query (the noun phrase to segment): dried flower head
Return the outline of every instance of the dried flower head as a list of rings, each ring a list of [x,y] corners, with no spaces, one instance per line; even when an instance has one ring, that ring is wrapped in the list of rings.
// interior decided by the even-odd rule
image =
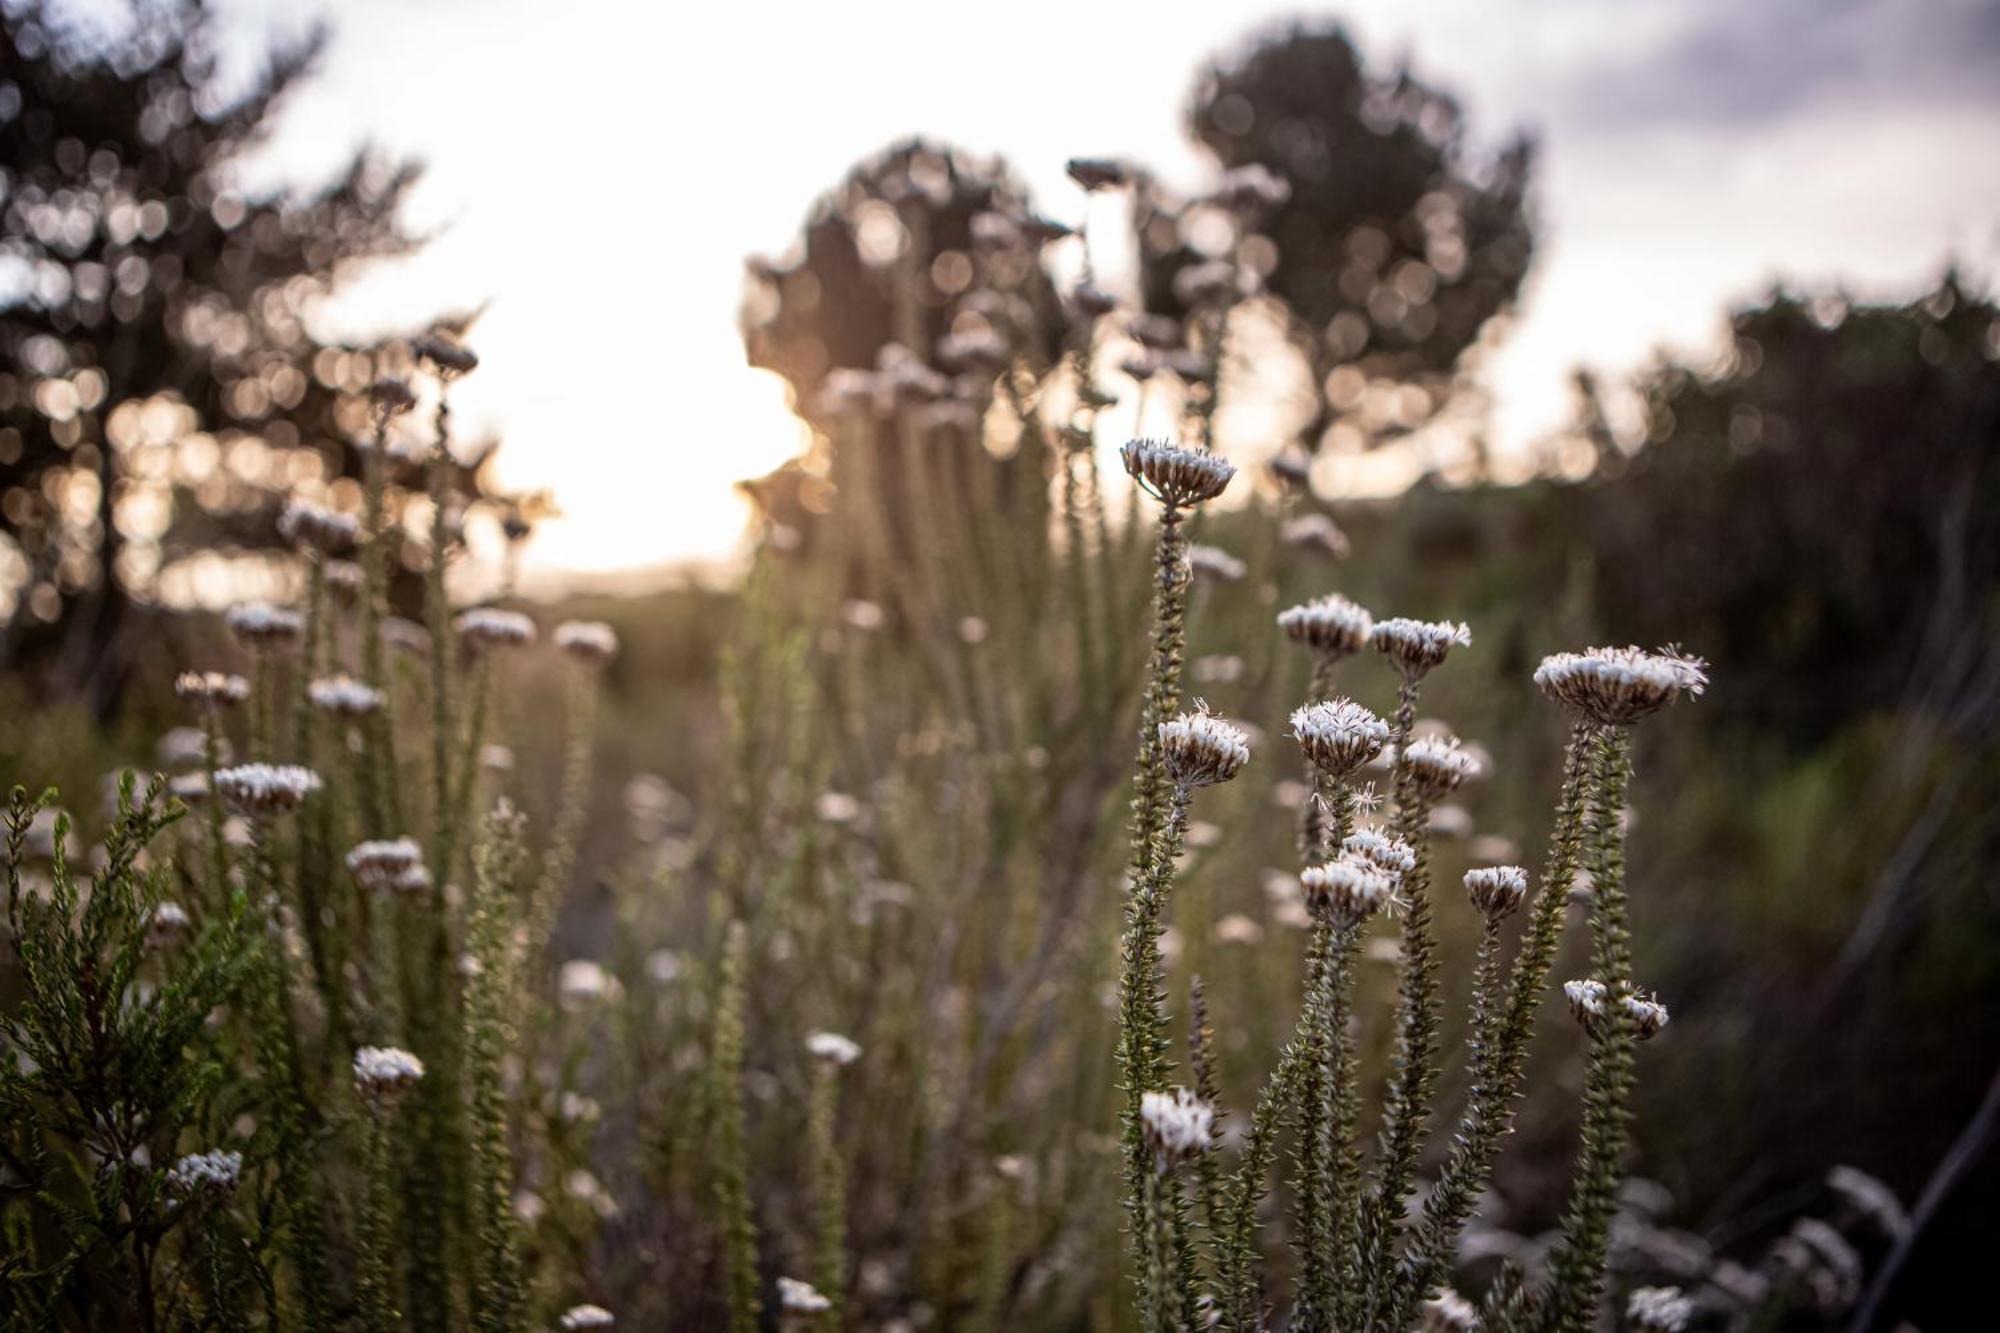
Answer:
[[[1375,646],[1387,656],[1408,679],[1416,680],[1443,662],[1453,646],[1470,646],[1471,640],[1469,625],[1447,621],[1425,622],[1409,618],[1399,617],[1375,623],[1371,637]]]
[[[182,672],[175,680],[174,689],[177,697],[211,708],[240,704],[249,697],[250,689],[249,682],[242,676],[213,671],[193,672]]]
[[[1280,527],[1280,538],[1287,545],[1332,559],[1345,559],[1351,552],[1351,542],[1332,518],[1325,514],[1316,512],[1301,515],[1285,521]]]
[[[562,1330],[575,1330],[609,1328],[615,1324],[615,1318],[609,1310],[593,1304],[582,1304],[570,1308],[559,1317],[559,1325]]]
[[[779,1303],[782,1310],[796,1314],[814,1314],[825,1313],[832,1308],[831,1301],[808,1282],[781,1275],[777,1280]]]
[[[1248,574],[1248,563],[1221,548],[1209,545],[1193,544],[1187,549],[1187,561],[1191,571],[1212,577],[1225,582],[1239,582]]]
[[[294,810],[323,785],[317,774],[301,766],[249,763],[216,771],[214,778],[215,793],[232,809],[244,815],[265,816]]]
[[[1233,465],[1207,450],[1190,450],[1158,440],[1134,439],[1121,446],[1120,455],[1126,469],[1149,495],[1171,507],[1186,507],[1201,503],[1221,494],[1235,473]]]
[[[559,624],[552,637],[557,648],[574,659],[590,664],[603,664],[616,654],[618,643],[617,635],[610,625],[599,621],[573,621]]]
[[[405,380],[392,377],[382,377],[374,381],[369,390],[370,399],[377,413],[384,419],[410,411],[416,406],[417,399]]]
[[[1369,642],[1374,623],[1367,609],[1339,594],[1330,594],[1287,609],[1278,616],[1277,623],[1287,636],[1325,658],[1337,660],[1353,655]]]
[[[1291,713],[1291,729],[1309,763],[1329,777],[1338,780],[1347,779],[1377,755],[1390,738],[1390,728],[1371,711],[1350,699],[1344,698],[1310,704]]]
[[[353,719],[368,716],[378,711],[386,701],[385,692],[343,674],[313,680],[307,688],[308,699],[315,708],[335,716]]]
[[[478,367],[479,359],[473,351],[455,339],[439,332],[417,338],[412,342],[411,350],[420,359],[430,364],[441,379],[448,380],[469,373]]]
[[[1630,646],[1622,648],[1598,647],[1582,653],[1558,653],[1545,658],[1534,673],[1535,683],[1550,697],[1603,725],[1630,725],[1684,694],[1700,697],[1707,685],[1706,663],[1670,648],[1655,654]]]
[[[1356,856],[1343,856],[1335,860],[1306,868],[1298,876],[1307,906],[1316,915],[1344,927],[1354,927],[1390,903],[1394,889],[1393,881],[1373,863]]]
[[[1634,991],[1623,996],[1621,1005],[1639,1040],[1648,1040],[1669,1024],[1670,1016],[1667,1007],[1650,994]]]
[[[832,1032],[818,1032],[809,1037],[806,1043],[809,1054],[815,1059],[837,1067],[849,1065],[859,1058],[863,1049],[849,1038]]]
[[[532,642],[536,632],[534,622],[523,613],[488,607],[471,609],[456,617],[455,626],[462,640],[471,647],[483,649],[517,646]]]
[[[1414,869],[1417,857],[1414,849],[1405,841],[1389,836],[1374,828],[1361,828],[1343,839],[1341,850],[1349,856],[1358,857],[1395,881]]]
[[[302,639],[305,628],[304,616],[296,610],[281,608],[265,602],[250,602],[231,607],[225,615],[226,624],[242,646],[253,652],[260,653],[289,647]]]
[[[1473,1333],[1481,1328],[1482,1322],[1477,1309],[1471,1302],[1450,1288],[1443,1288],[1438,1295],[1423,1302],[1421,1309],[1421,1328],[1424,1333]]]
[[[325,556],[341,556],[354,549],[360,538],[360,523],[354,516],[306,500],[293,500],[286,505],[277,521],[278,534],[286,541],[300,548],[314,550]]]
[[[379,1112],[389,1110],[425,1076],[424,1064],[416,1056],[402,1049],[369,1046],[358,1049],[353,1060],[353,1070],[357,1089],[371,1108]]]
[[[1132,180],[1131,169],[1124,163],[1109,159],[1079,157],[1070,159],[1066,165],[1066,173],[1083,189],[1093,192],[1123,187]]]
[[[1465,873],[1463,881],[1471,901],[1480,912],[1490,918],[1498,919],[1516,910],[1524,899],[1528,885],[1528,872],[1520,866],[1503,865],[1471,869]]]
[[[424,871],[422,847],[413,839],[406,836],[393,839],[364,841],[353,847],[345,858],[346,867],[361,887],[373,891],[402,889],[410,871]],[[429,877],[426,871],[423,878],[427,887]]]
[[[241,1173],[242,1154],[235,1151],[213,1150],[180,1157],[166,1173],[166,1182],[170,1193],[183,1200],[199,1197],[225,1197],[235,1190]]]
[[[1563,986],[1564,997],[1576,1021],[1588,1031],[1594,1031],[1607,1009],[1608,988],[1603,982],[1593,979],[1578,979],[1565,982]]]
[[[1156,1168],[1163,1174],[1205,1152],[1212,1146],[1214,1108],[1187,1088],[1175,1088],[1171,1092],[1155,1090],[1145,1092],[1141,1098],[1140,1123],[1145,1143],[1153,1154]]]
[[[1628,1322],[1634,1333],[1680,1333],[1696,1312],[1693,1300],[1674,1287],[1646,1287],[1633,1290],[1627,1308]]]
[[[155,905],[145,916],[146,938],[147,947],[157,949],[175,947],[185,940],[192,931],[194,923],[186,909],[177,902],[163,901]]]
[[[1454,791],[1467,779],[1479,776],[1481,769],[1479,761],[1471,751],[1464,748],[1457,737],[1426,736],[1410,741],[1402,756],[1402,761],[1420,792],[1433,799]]]
[[[1170,777],[1178,784],[1190,787],[1201,787],[1228,781],[1233,778],[1250,757],[1248,736],[1242,729],[1212,714],[1199,709],[1159,724],[1158,735],[1164,764]]]

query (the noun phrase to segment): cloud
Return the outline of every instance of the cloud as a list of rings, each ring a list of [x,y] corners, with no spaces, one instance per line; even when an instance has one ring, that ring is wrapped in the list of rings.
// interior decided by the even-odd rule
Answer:
[[[2000,2],[1981,0],[1698,0],[1686,6],[1685,22],[1645,52],[1581,72],[1569,83],[1562,116],[1580,128],[1626,129],[1636,122],[1663,128],[1759,128],[1834,104],[1846,109],[1966,105],[2000,106]]]

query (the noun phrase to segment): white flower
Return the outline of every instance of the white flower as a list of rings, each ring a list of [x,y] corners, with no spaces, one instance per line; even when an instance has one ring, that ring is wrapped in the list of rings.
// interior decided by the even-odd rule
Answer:
[[[324,554],[339,555],[353,549],[360,537],[360,522],[353,516],[309,501],[295,500],[287,504],[277,520],[277,531],[285,540],[301,547],[311,547]]]
[[[1305,868],[1299,877],[1306,904],[1315,913],[1332,919],[1337,924],[1351,928],[1390,903],[1394,885],[1392,880],[1371,863],[1360,858],[1344,856],[1333,861]]]
[[[1622,648],[1598,647],[1582,653],[1558,653],[1544,659],[1533,675],[1535,682],[1547,695],[1604,725],[1630,725],[1684,694],[1699,697],[1707,686],[1706,663],[1670,649],[1655,654],[1630,646]]]
[[[559,1323],[561,1330],[573,1330],[607,1328],[614,1325],[615,1319],[611,1312],[604,1308],[593,1304],[582,1304],[572,1307],[560,1316]]]
[[[780,1307],[785,1311],[802,1314],[824,1313],[832,1308],[831,1301],[809,1283],[781,1275],[777,1280]]]
[[[232,607],[225,613],[225,622],[241,644],[250,650],[258,652],[291,645],[303,637],[305,626],[304,616],[296,610],[280,608],[265,602],[249,602]]]
[[[296,809],[308,795],[319,790],[323,784],[317,774],[300,766],[250,763],[217,771],[213,778],[216,794],[236,812],[248,815],[265,815]]]
[[[607,661],[616,654],[618,643],[617,635],[609,624],[599,621],[573,621],[561,623],[554,632],[553,640],[557,648],[574,658],[589,663],[601,663]]]
[[[1349,856],[1358,857],[1395,881],[1413,869],[1416,863],[1416,852],[1406,841],[1386,835],[1372,826],[1358,829],[1343,840],[1341,850]]]
[[[1425,1301],[1422,1306],[1421,1327],[1424,1333],[1472,1333],[1482,1326],[1477,1309],[1465,1298],[1450,1288],[1444,1288],[1436,1296]]]
[[[165,1174],[169,1191],[182,1198],[202,1195],[219,1196],[234,1191],[239,1179],[243,1160],[240,1152],[215,1150],[207,1152],[181,1156]]]
[[[1187,553],[1187,561],[1191,571],[1212,576],[1226,582],[1239,582],[1247,575],[1248,567],[1246,562],[1221,548],[1209,545],[1194,544],[1189,546]]]
[[[361,1047],[355,1054],[353,1068],[357,1089],[372,1106],[379,1110],[390,1108],[425,1075],[424,1065],[416,1056],[401,1048]]]
[[[413,838],[401,837],[396,839],[363,841],[350,850],[344,860],[348,870],[362,887],[376,891],[387,889],[414,889],[428,887],[429,877],[422,863],[422,848]],[[409,876],[412,871],[423,873],[421,885]]]
[[[1310,704],[1294,711],[1290,718],[1292,732],[1308,761],[1329,777],[1344,780],[1377,755],[1390,737],[1390,728],[1371,711],[1347,698]]]
[[[1635,1290],[1630,1297],[1627,1312],[1629,1321],[1635,1333],[1680,1333],[1695,1312],[1694,1302],[1675,1287],[1646,1287]]]
[[[1212,714],[1198,710],[1159,724],[1158,737],[1165,767],[1174,782],[1191,787],[1207,786],[1230,780],[1250,758],[1248,733]]]
[[[1162,441],[1135,439],[1121,447],[1120,456],[1128,473],[1135,478],[1146,492],[1170,507],[1180,508],[1195,505],[1220,495],[1236,472],[1234,466],[1211,452],[1185,449]]]
[[[843,1066],[853,1063],[862,1053],[862,1048],[847,1037],[831,1032],[818,1032],[809,1037],[806,1043],[808,1051],[814,1058],[835,1066]]]
[[[1330,594],[1284,610],[1277,618],[1278,625],[1288,637],[1327,658],[1338,659],[1353,655],[1366,645],[1373,630],[1374,622],[1370,612],[1341,594]]]
[[[1641,1040],[1648,1040],[1669,1024],[1670,1016],[1666,1006],[1658,1001],[1656,997],[1638,992],[1632,992],[1623,996],[1621,1002],[1622,1007],[1632,1024],[1636,1036]]]
[[[239,704],[249,697],[250,689],[249,682],[242,676],[213,671],[182,672],[175,680],[174,691],[179,698],[211,707]]]
[[[1603,982],[1593,979],[1579,979],[1565,982],[1563,986],[1564,997],[1579,1024],[1590,1030],[1605,1013],[1608,994],[1608,989]]]
[[[308,685],[308,699],[316,709],[341,717],[358,718],[377,712],[387,700],[384,692],[344,674],[315,679]]]
[[[1211,1105],[1186,1088],[1175,1088],[1171,1092],[1152,1090],[1143,1093],[1140,1110],[1141,1130],[1147,1145],[1153,1153],[1157,1169],[1164,1173],[1206,1151],[1212,1146],[1214,1111]]]
[[[1470,626],[1449,621],[1425,622],[1409,618],[1394,618],[1376,623],[1371,634],[1375,646],[1392,660],[1408,679],[1416,679],[1444,661],[1451,648],[1471,645]]]
[[[174,901],[161,901],[145,917],[147,946],[155,948],[171,947],[181,942],[193,930],[193,921],[184,907]]]
[[[1410,742],[1402,756],[1402,761],[1414,782],[1425,795],[1435,798],[1454,790],[1466,780],[1480,775],[1481,767],[1474,753],[1463,748],[1457,737],[1422,737]]]
[[[1463,876],[1463,883],[1474,906],[1486,916],[1497,919],[1514,911],[1524,899],[1528,885],[1528,873],[1523,867],[1503,865],[1471,869]]]
[[[487,607],[469,610],[459,614],[454,623],[458,633],[467,644],[477,648],[493,648],[523,645],[533,641],[536,633],[534,622],[523,613]]]
[[[572,959],[564,962],[559,972],[558,987],[560,996],[566,1004],[574,1006],[596,1001],[610,994],[616,984],[609,974],[598,962],[585,959]]]

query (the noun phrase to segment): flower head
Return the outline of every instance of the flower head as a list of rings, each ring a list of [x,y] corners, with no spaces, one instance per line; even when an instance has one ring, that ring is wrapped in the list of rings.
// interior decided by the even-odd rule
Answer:
[[[404,617],[384,617],[380,624],[379,634],[384,645],[396,651],[416,656],[427,655],[431,647],[431,636],[425,627]]]
[[[603,622],[572,620],[558,625],[553,636],[554,645],[561,651],[575,659],[586,663],[595,664],[606,662],[616,653],[618,645],[617,635],[610,625]]]
[[[478,367],[479,359],[472,350],[456,340],[442,334],[430,334],[415,339],[410,346],[414,354],[431,365],[441,379],[448,380],[470,372]]]
[[[297,643],[304,636],[305,624],[304,616],[296,610],[278,607],[266,602],[248,602],[230,608],[225,615],[226,623],[239,642],[248,650],[258,653],[277,650]]]
[[[836,1067],[845,1066],[857,1060],[862,1053],[862,1048],[848,1037],[832,1032],[818,1032],[809,1037],[806,1043],[809,1054],[815,1059]]]
[[[1608,989],[1603,982],[1593,979],[1578,979],[1565,982],[1562,989],[1567,1003],[1576,1021],[1588,1031],[1592,1031],[1606,1012]]]
[[[559,1325],[562,1330],[574,1330],[608,1328],[614,1326],[615,1318],[609,1310],[593,1304],[580,1304],[569,1309],[560,1316]]]
[[[1339,594],[1330,594],[1287,609],[1278,616],[1277,623],[1290,639],[1311,649],[1322,657],[1335,660],[1351,656],[1368,643],[1375,622],[1367,609]]]
[[[1434,799],[1457,789],[1466,779],[1479,776],[1481,770],[1479,761],[1473,753],[1463,748],[1457,737],[1423,737],[1411,741],[1402,754],[1402,761],[1415,784],[1424,795]]]
[[[1423,1302],[1420,1326],[1424,1333],[1473,1333],[1481,1327],[1481,1320],[1477,1309],[1472,1303],[1452,1289],[1444,1288],[1436,1296]]]
[[[1197,573],[1208,575],[1225,582],[1239,582],[1248,574],[1248,566],[1246,562],[1221,548],[1209,545],[1194,544],[1188,548],[1187,559],[1190,569]]]
[[[1186,1088],[1175,1088],[1171,1092],[1154,1090],[1145,1092],[1141,1098],[1140,1127],[1147,1147],[1152,1151],[1157,1169],[1163,1174],[1208,1150],[1212,1145],[1214,1111],[1211,1105]]]
[[[1176,783],[1191,787],[1199,787],[1229,781],[1250,758],[1248,736],[1243,730],[1213,714],[1198,710],[1158,724],[1158,737],[1165,766],[1169,775]]]
[[[1390,903],[1394,888],[1392,879],[1371,862],[1355,856],[1343,856],[1335,860],[1306,868],[1299,877],[1307,906],[1317,915],[1331,919],[1337,925],[1353,927]]]
[[[1383,834],[1379,829],[1363,827],[1343,839],[1342,850],[1347,855],[1360,858],[1394,881],[1409,873],[1416,865],[1416,852],[1406,841]]]
[[[1684,694],[1700,697],[1707,685],[1706,662],[1669,649],[1653,654],[1630,645],[1622,648],[1598,647],[1582,653],[1559,653],[1545,658],[1534,673],[1535,683],[1552,698],[1603,725],[1630,725]]]
[[[1379,753],[1390,737],[1389,727],[1374,713],[1348,698],[1310,704],[1294,711],[1290,718],[1292,732],[1309,763],[1331,778],[1346,779]]]
[[[1409,680],[1418,679],[1443,662],[1453,646],[1470,646],[1471,640],[1469,625],[1447,621],[1428,622],[1399,617],[1377,622],[1370,636],[1376,647],[1388,657]]]
[[[1696,1311],[1693,1300],[1674,1287],[1645,1287],[1633,1291],[1627,1307],[1628,1321],[1635,1333],[1680,1333]]]
[[[370,398],[377,412],[385,418],[408,412],[416,406],[415,395],[405,381],[392,377],[383,377],[374,381],[369,390]]]
[[[1332,559],[1343,559],[1351,553],[1351,542],[1332,518],[1322,513],[1314,512],[1297,516],[1284,522],[1280,529],[1280,539],[1290,546]]]
[[[1223,206],[1239,213],[1259,214],[1281,206],[1291,198],[1292,188],[1289,181],[1271,171],[1262,164],[1253,162],[1225,172],[1215,198]]]
[[[1528,873],[1523,867],[1503,865],[1471,869],[1465,873],[1463,881],[1471,901],[1478,910],[1490,918],[1499,919],[1517,909],[1525,897],[1528,885]]]
[[[1154,498],[1171,507],[1188,507],[1212,499],[1221,494],[1235,473],[1235,467],[1210,451],[1186,449],[1160,440],[1134,439],[1121,446],[1120,456],[1128,473]]]
[[[353,1068],[357,1090],[374,1110],[388,1111],[425,1076],[424,1064],[416,1056],[401,1048],[361,1047],[355,1054]]]
[[[175,946],[182,942],[192,930],[194,923],[186,909],[177,902],[161,901],[145,915],[146,939],[147,945],[152,948],[166,948]]]
[[[783,1311],[799,1314],[815,1314],[827,1312],[832,1308],[831,1301],[808,1282],[781,1275],[777,1280],[779,1303]]]
[[[495,608],[477,608],[461,613],[454,623],[461,638],[473,648],[496,648],[522,645],[533,641],[536,632],[534,623],[526,614]]]
[[[360,538],[360,523],[354,516],[310,501],[293,500],[284,507],[277,521],[277,531],[284,540],[302,548],[309,548],[327,556],[341,556],[354,549]]]
[[[166,1173],[166,1182],[170,1192],[183,1200],[199,1196],[222,1197],[234,1192],[241,1172],[242,1154],[235,1151],[215,1150],[181,1156]]]
[[[249,763],[216,771],[214,778],[215,793],[232,809],[243,814],[261,816],[290,811],[301,805],[306,797],[321,788],[322,782],[317,774],[301,766]]]
[[[358,884],[371,891],[410,889],[429,886],[429,877],[424,868],[422,848],[413,838],[401,837],[390,840],[372,840],[359,843],[348,852],[344,862]],[[422,884],[416,884],[411,877],[413,871],[422,874]]]
[[[249,697],[250,689],[249,682],[242,676],[213,671],[182,672],[175,680],[174,689],[177,697],[211,708],[240,704]]]
[[[315,708],[335,716],[352,719],[371,715],[380,709],[386,701],[385,692],[343,674],[315,679],[308,686],[308,699]]]
[[[1670,1017],[1667,1007],[1650,994],[1634,991],[1622,996],[1621,1006],[1632,1026],[1635,1034],[1641,1041],[1649,1039],[1669,1024]]]

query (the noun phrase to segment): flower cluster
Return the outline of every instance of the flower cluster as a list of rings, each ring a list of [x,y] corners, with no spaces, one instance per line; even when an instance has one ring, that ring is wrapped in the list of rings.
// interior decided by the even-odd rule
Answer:
[[[423,1061],[404,1049],[368,1046],[357,1050],[352,1064],[357,1089],[374,1110],[389,1110],[425,1076]]]
[[[417,892],[431,887],[431,878],[423,863],[422,848],[413,838],[402,837],[391,840],[372,840],[359,843],[348,852],[344,862],[358,884],[371,891]]]
[[[1357,856],[1343,856],[1335,860],[1303,869],[1299,877],[1307,906],[1317,916],[1323,917],[1342,927],[1354,927],[1390,903],[1395,887],[1393,879],[1373,862]]]
[[[806,1043],[809,1054],[815,1059],[837,1067],[853,1063],[862,1053],[862,1048],[849,1038],[832,1032],[819,1032],[809,1037]]]
[[[1294,711],[1289,722],[1307,760],[1331,779],[1346,779],[1377,755],[1390,738],[1390,728],[1370,710],[1346,698],[1310,704]]]
[[[215,793],[231,808],[241,814],[263,816],[295,810],[311,794],[319,790],[323,783],[317,774],[301,766],[249,763],[217,771],[214,777]]]
[[[593,1304],[580,1304],[565,1311],[559,1318],[559,1327],[563,1330],[574,1330],[608,1328],[614,1326],[615,1318],[609,1310]]]
[[[1471,869],[1465,873],[1463,883],[1474,906],[1487,917],[1497,919],[1505,916],[1517,909],[1525,897],[1528,885],[1528,873],[1523,867],[1505,865]]]
[[[1158,736],[1164,763],[1169,775],[1176,783],[1189,787],[1201,787],[1229,781],[1250,758],[1248,735],[1240,728],[1206,711],[1195,711],[1158,724]]]
[[[387,702],[384,692],[344,674],[314,679],[307,688],[308,699],[315,708],[335,716],[352,719],[372,715]]]
[[[250,602],[231,607],[225,615],[226,623],[240,644],[252,652],[272,651],[293,645],[303,638],[305,630],[305,617],[296,610],[278,607],[266,602]]]
[[[1635,1333],[1680,1333],[1695,1313],[1694,1301],[1675,1287],[1646,1287],[1633,1290],[1627,1308],[1628,1321]]]
[[[809,1282],[781,1275],[777,1280],[779,1303],[784,1311],[796,1314],[816,1314],[828,1312],[832,1307],[831,1301]]]
[[[360,538],[360,522],[353,516],[309,501],[295,500],[286,505],[277,521],[277,531],[286,541],[328,556],[341,556],[354,549]]]
[[[1470,626],[1451,621],[1429,622],[1400,617],[1378,622],[1374,625],[1371,636],[1373,644],[1410,680],[1418,679],[1443,662],[1453,647],[1471,645]]]
[[[1164,1173],[1208,1150],[1212,1145],[1214,1108],[1185,1087],[1170,1092],[1154,1090],[1144,1093],[1140,1107],[1140,1124],[1146,1144],[1152,1153],[1157,1169]]]
[[[609,624],[595,621],[567,621],[558,626],[553,635],[555,646],[561,651],[577,660],[593,664],[607,661],[616,654],[618,643],[617,635]]]
[[[1386,835],[1376,828],[1362,828],[1347,836],[1342,842],[1342,851],[1350,856],[1358,857],[1372,865],[1381,872],[1397,880],[1414,869],[1417,860],[1415,850],[1403,840]]]
[[[1481,766],[1474,754],[1462,748],[1457,737],[1423,737],[1410,742],[1402,756],[1402,761],[1418,789],[1428,797],[1437,798],[1457,789],[1465,780],[1479,775]]]
[[[1161,441],[1138,439],[1121,446],[1120,455],[1127,472],[1154,498],[1171,507],[1187,507],[1212,499],[1221,494],[1235,473],[1234,466],[1207,450],[1190,450]]]
[[[173,686],[177,697],[209,707],[240,704],[249,697],[250,689],[248,681],[242,676],[213,671],[188,671],[178,675]]]
[[[1558,653],[1545,658],[1534,673],[1535,683],[1552,698],[1602,725],[1630,725],[1685,694],[1699,697],[1708,683],[1705,662],[1670,649],[1654,654],[1629,645],[1622,648],[1598,647],[1582,653]]]
[[[523,645],[533,641],[536,632],[534,623],[526,614],[495,608],[476,608],[460,614],[454,622],[458,633],[467,644],[476,648],[493,648]]]
[[[1370,642],[1375,625],[1371,614],[1358,604],[1339,594],[1330,594],[1287,609],[1277,616],[1278,627],[1290,638],[1326,658],[1339,659],[1353,655]]]
[[[214,1150],[181,1156],[166,1173],[166,1183],[171,1193],[184,1199],[200,1196],[217,1197],[233,1192],[240,1176],[243,1158],[238,1151]]]

